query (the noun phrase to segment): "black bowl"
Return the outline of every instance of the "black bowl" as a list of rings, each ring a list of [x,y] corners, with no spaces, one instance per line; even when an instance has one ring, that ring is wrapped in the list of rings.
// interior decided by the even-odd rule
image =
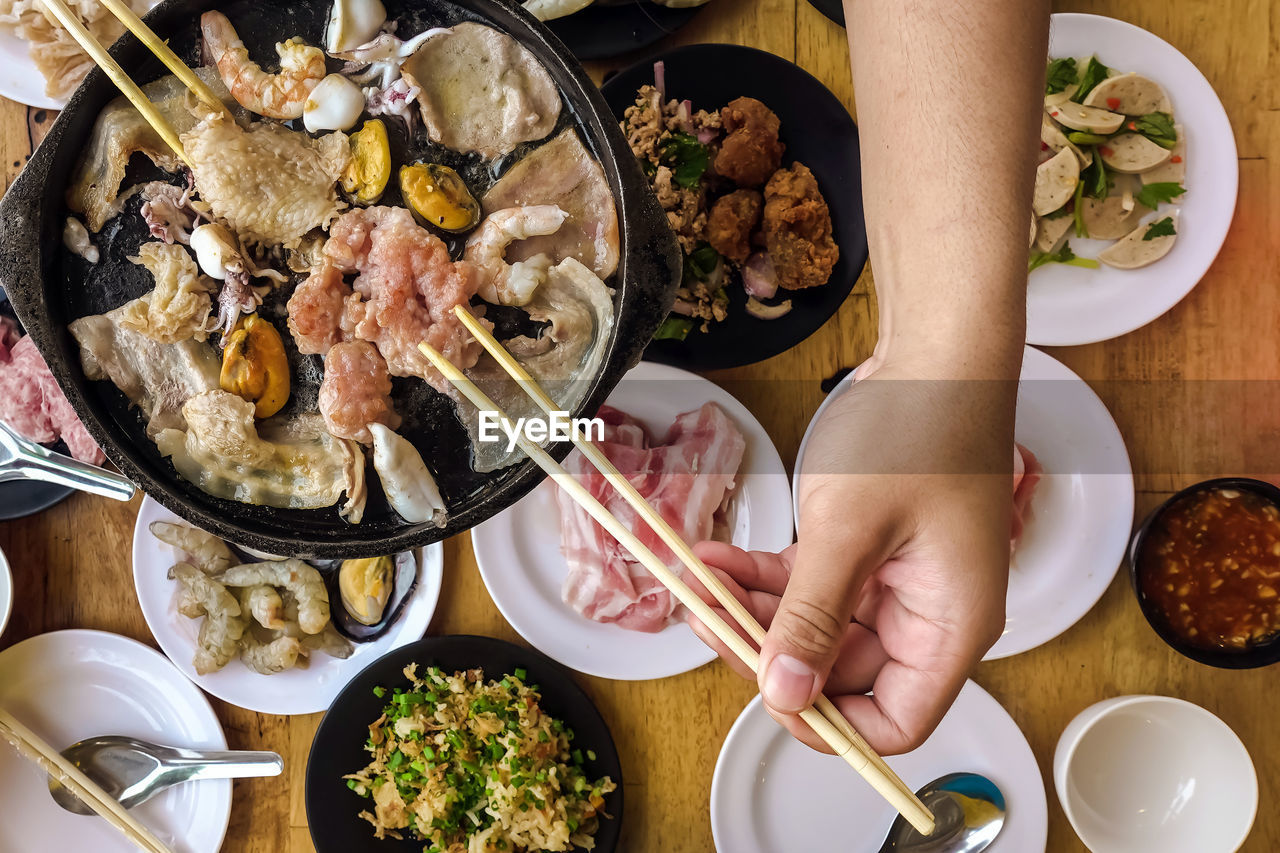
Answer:
[[[391,394],[406,422],[400,432],[421,449],[452,512],[446,528],[406,523],[389,508],[374,476],[364,522],[348,525],[333,507],[322,510],[290,510],[248,505],[212,497],[181,478],[145,434],[142,419],[113,384],[87,381],[67,323],[82,316],[104,312],[152,287],[146,272],[116,257],[91,267],[62,247],[63,195],[69,176],[98,112],[118,92],[97,68],[74,95],[0,204],[0,277],[19,316],[91,434],[120,471],[168,509],[224,539],[267,552],[308,557],[346,558],[404,551],[454,535],[507,508],[541,481],[543,473],[528,459],[486,476],[470,470],[470,443],[450,401],[419,382],[397,381]],[[390,17],[422,27],[474,20],[505,30],[527,47],[546,68],[560,89],[564,110],[555,132],[573,125],[603,166],[620,216],[620,264],[614,277],[616,325],[600,373],[590,378],[575,416],[592,415],[625,372],[639,361],[644,347],[672,303],[681,263],[673,235],[602,96],[564,46],[526,12],[505,0],[386,0]],[[332,0],[168,0],[148,14],[146,20],[188,64],[198,63],[200,12],[216,6],[236,24],[253,57],[265,60],[277,40],[297,34],[313,44],[321,42]],[[129,33],[112,47],[112,54],[137,83],[157,79],[166,69]],[[316,381],[295,366],[294,406],[315,401]],[[551,450],[561,459],[571,447],[562,442]]]
[[[1228,488],[1255,493],[1280,508],[1280,487],[1264,481],[1249,478],[1228,477],[1207,480],[1188,487],[1176,493],[1157,508],[1136,528],[1128,550],[1129,577],[1142,613],[1152,628],[1166,644],[1187,658],[1203,664],[1220,668],[1237,669],[1257,668],[1280,662],[1280,636],[1242,651],[1210,649],[1190,645],[1175,633],[1165,619],[1162,610],[1143,594],[1139,576],[1139,558],[1149,532],[1156,522],[1167,509],[1184,498],[1203,491],[1221,488]]]
[[[695,109],[719,109],[738,96],[755,97],[775,112],[781,120],[780,139],[786,145],[783,166],[799,161],[811,169],[829,206],[840,257],[828,282],[820,287],[779,293],[792,300],[792,310],[781,318],[763,321],[745,312],[746,292],[734,283],[728,288],[730,303],[726,320],[712,324],[708,332],[691,331],[684,341],[666,340],[652,341],[644,358],[693,370],[710,370],[751,364],[784,352],[812,335],[841,307],[861,273],[868,255],[863,209],[857,128],[843,103],[815,78],[791,62],[761,50],[729,44],[699,44],[677,48],[634,65],[611,77],[601,89],[618,120],[633,102],[638,87],[653,82],[653,61],[664,61],[667,97],[691,100]]]
[[[365,668],[339,693],[317,730],[308,759],[305,784],[305,805],[311,837],[319,853],[346,853],[357,850],[385,850],[394,853],[421,853],[422,842],[386,840],[374,843],[370,824],[356,816],[370,803],[345,787],[342,777],[367,765],[368,755],[363,749],[368,725],[378,718],[386,702],[372,694],[375,686],[390,688],[404,685],[403,667],[416,662],[421,669],[433,665],[449,672],[481,667],[488,678],[496,678],[522,667],[527,673],[526,683],[540,687],[542,709],[574,730],[574,746],[597,756],[583,765],[591,779],[609,775],[618,788],[606,796],[604,809],[612,818],[602,818],[595,839],[597,853],[613,853],[617,846],[623,815],[623,789],[621,767],[612,736],[598,710],[565,669],[537,651],[489,637],[458,635],[426,638],[394,650]]]

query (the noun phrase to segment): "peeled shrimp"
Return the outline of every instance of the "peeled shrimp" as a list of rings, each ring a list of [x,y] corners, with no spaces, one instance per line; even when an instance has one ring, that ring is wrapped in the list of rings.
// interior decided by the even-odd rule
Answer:
[[[545,282],[552,260],[543,253],[514,264],[507,264],[504,258],[509,243],[531,237],[550,235],[558,230],[568,214],[556,205],[534,205],[502,209],[489,214],[467,241],[463,257],[481,269],[483,278],[477,293],[487,302],[506,305],[526,305],[540,285]]]
[[[297,664],[300,655],[305,654],[301,642],[296,638],[284,636],[265,642],[259,640],[253,633],[249,631],[242,640],[240,657],[243,663],[254,671],[264,675],[276,674],[294,668]]]
[[[304,636],[301,641],[304,648],[311,651],[319,651],[336,658],[343,659],[350,657],[354,650],[352,643],[340,634],[330,622],[320,633]]]
[[[222,583],[231,587],[250,587],[264,584],[286,590],[296,598],[298,609],[298,623],[306,634],[316,634],[323,630],[330,617],[330,607],[327,593],[322,576],[314,567],[299,559],[289,559],[284,561],[273,561],[242,565],[231,568],[218,578]]]
[[[247,109],[263,116],[279,119],[295,119],[301,117],[309,94],[326,75],[325,54],[320,48],[308,45],[296,37],[275,45],[282,70],[274,74],[266,72],[252,60],[230,21],[221,12],[209,11],[200,17],[207,58],[215,64],[223,81],[236,101]]]
[[[247,622],[236,599],[223,584],[205,574],[190,563],[177,563],[170,569],[169,576],[182,584],[189,604],[199,606],[207,614],[198,633],[198,646],[193,663],[198,674],[202,675],[219,670],[236,655],[241,637],[245,632]]]
[[[251,617],[260,625],[268,629],[276,630],[284,627],[284,606],[280,595],[272,586],[258,585],[240,588],[237,596],[243,613]]]
[[[153,521],[149,526],[149,530],[156,538],[186,554],[188,562],[207,574],[212,575],[219,574],[236,564],[237,560],[226,544],[221,539],[200,529],[181,524],[162,521]]]

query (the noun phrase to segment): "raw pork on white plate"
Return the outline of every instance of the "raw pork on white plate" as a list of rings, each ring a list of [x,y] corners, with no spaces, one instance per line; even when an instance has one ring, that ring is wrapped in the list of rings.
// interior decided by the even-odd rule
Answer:
[[[1105,406],[1089,386],[1064,365],[1037,349],[1026,347],[1019,384],[1015,458],[1015,480],[1012,490],[1011,539],[1016,539],[1012,551],[1004,633],[983,659],[992,660],[1025,652],[1055,638],[1080,620],[1106,591],[1123,559],[1133,522],[1134,486],[1128,454],[1122,436]],[[852,388],[856,369],[837,385],[812,418],[799,448],[792,485],[794,506],[810,434],[832,400]]]
[[[607,402],[611,409],[629,414],[629,419],[604,411],[613,424],[606,450],[621,468],[627,453],[678,457],[710,476],[691,486],[688,476],[639,478],[633,482],[665,511],[664,516],[693,540],[692,530],[705,530],[701,511],[685,516],[682,510],[703,505],[697,490],[723,488],[723,474],[734,451],[732,434],[719,419],[724,416],[743,440],[742,455],[719,536],[747,549],[778,551],[792,543],[792,512],[784,467],[765,430],[741,403],[709,380],[675,368],[643,362],[627,374]],[[655,632],[639,631],[588,619],[563,598],[570,567],[562,548],[561,513],[554,484],[548,480],[510,509],[472,529],[472,541],[481,574],[498,608],[522,637],[558,662],[589,675],[630,680],[660,678],[695,669],[716,657],[682,621]],[[574,584],[569,593],[582,605],[621,614],[628,604],[618,607],[617,591],[635,583],[631,568],[613,546],[599,559],[584,553],[575,558]],[[624,618],[665,624],[671,605],[666,592],[651,585],[649,578],[641,584],[650,595]],[[592,467],[575,455],[566,464],[581,467],[579,478],[598,494],[606,487]],[[571,553],[593,540],[597,532],[588,525],[571,525],[568,542]],[[662,557],[666,550],[646,527],[631,528]],[[609,494],[608,504],[623,521],[634,517],[622,500]],[[576,582],[607,561],[615,573],[585,580],[590,586],[580,587]],[[680,415],[686,415],[682,427],[670,431]],[[694,491],[691,503],[682,493]]]

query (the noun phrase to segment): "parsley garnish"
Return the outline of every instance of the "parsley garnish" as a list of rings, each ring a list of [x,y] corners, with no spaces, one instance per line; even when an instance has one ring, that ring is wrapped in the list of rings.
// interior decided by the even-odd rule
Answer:
[[[1056,263],[1095,269],[1099,267],[1099,261],[1087,258],[1081,258],[1075,255],[1068,243],[1064,243],[1060,250],[1056,253],[1033,252],[1030,257],[1028,265],[1029,272],[1050,263]]]
[[[1172,236],[1176,234],[1172,217],[1166,217],[1151,224],[1147,230],[1143,237],[1143,241],[1149,241],[1159,237]]]
[[[1109,75],[1110,69],[1098,61],[1095,57],[1091,57],[1088,64],[1079,79],[1079,87],[1071,99],[1082,103],[1085,97],[1101,82]]]
[[[1167,149],[1172,149],[1177,141],[1177,133],[1174,127],[1171,114],[1161,112],[1155,112],[1141,116],[1137,120],[1126,123],[1126,128],[1138,133],[1160,146]]]
[[[1144,185],[1135,197],[1138,202],[1153,210],[1157,208],[1160,203],[1171,201],[1185,192],[1185,188],[1176,182],[1157,182]]]
[[[658,148],[659,162],[672,169],[674,184],[687,189],[696,187],[709,166],[710,154],[708,147],[697,140],[693,135],[681,131],[671,134],[660,142]]]
[[[1076,82],[1078,78],[1075,58],[1062,58],[1048,63],[1046,75],[1046,94],[1054,94],[1064,91],[1066,87]]]

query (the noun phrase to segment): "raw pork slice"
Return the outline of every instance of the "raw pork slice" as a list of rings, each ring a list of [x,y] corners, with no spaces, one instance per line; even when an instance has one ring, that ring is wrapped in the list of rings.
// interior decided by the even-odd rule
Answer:
[[[1043,469],[1034,454],[1024,446],[1015,443],[1014,457],[1013,500],[1011,538],[1011,549],[1017,546],[1026,524],[1031,520],[1031,502],[1036,488],[1043,474]]]
[[[0,325],[0,350],[4,351],[0,363],[0,418],[22,435],[37,443],[48,444],[61,438],[76,459],[93,464],[102,463],[104,456],[81,422],[30,337],[22,337],[8,347],[14,333],[10,327]]]
[[[679,415],[662,442],[654,445],[640,422],[618,410],[603,406],[598,415],[606,423],[605,440],[596,444],[684,540],[691,543],[711,538],[716,515],[732,492],[746,446],[743,435],[719,406],[707,402],[702,408]],[[570,567],[562,588],[562,599],[587,618],[639,631],[657,632],[679,619],[677,600],[639,562],[567,495],[556,492],[561,514],[562,550]],[[616,517],[673,570],[680,573],[684,566],[582,455],[576,451],[566,459],[566,468]]]

